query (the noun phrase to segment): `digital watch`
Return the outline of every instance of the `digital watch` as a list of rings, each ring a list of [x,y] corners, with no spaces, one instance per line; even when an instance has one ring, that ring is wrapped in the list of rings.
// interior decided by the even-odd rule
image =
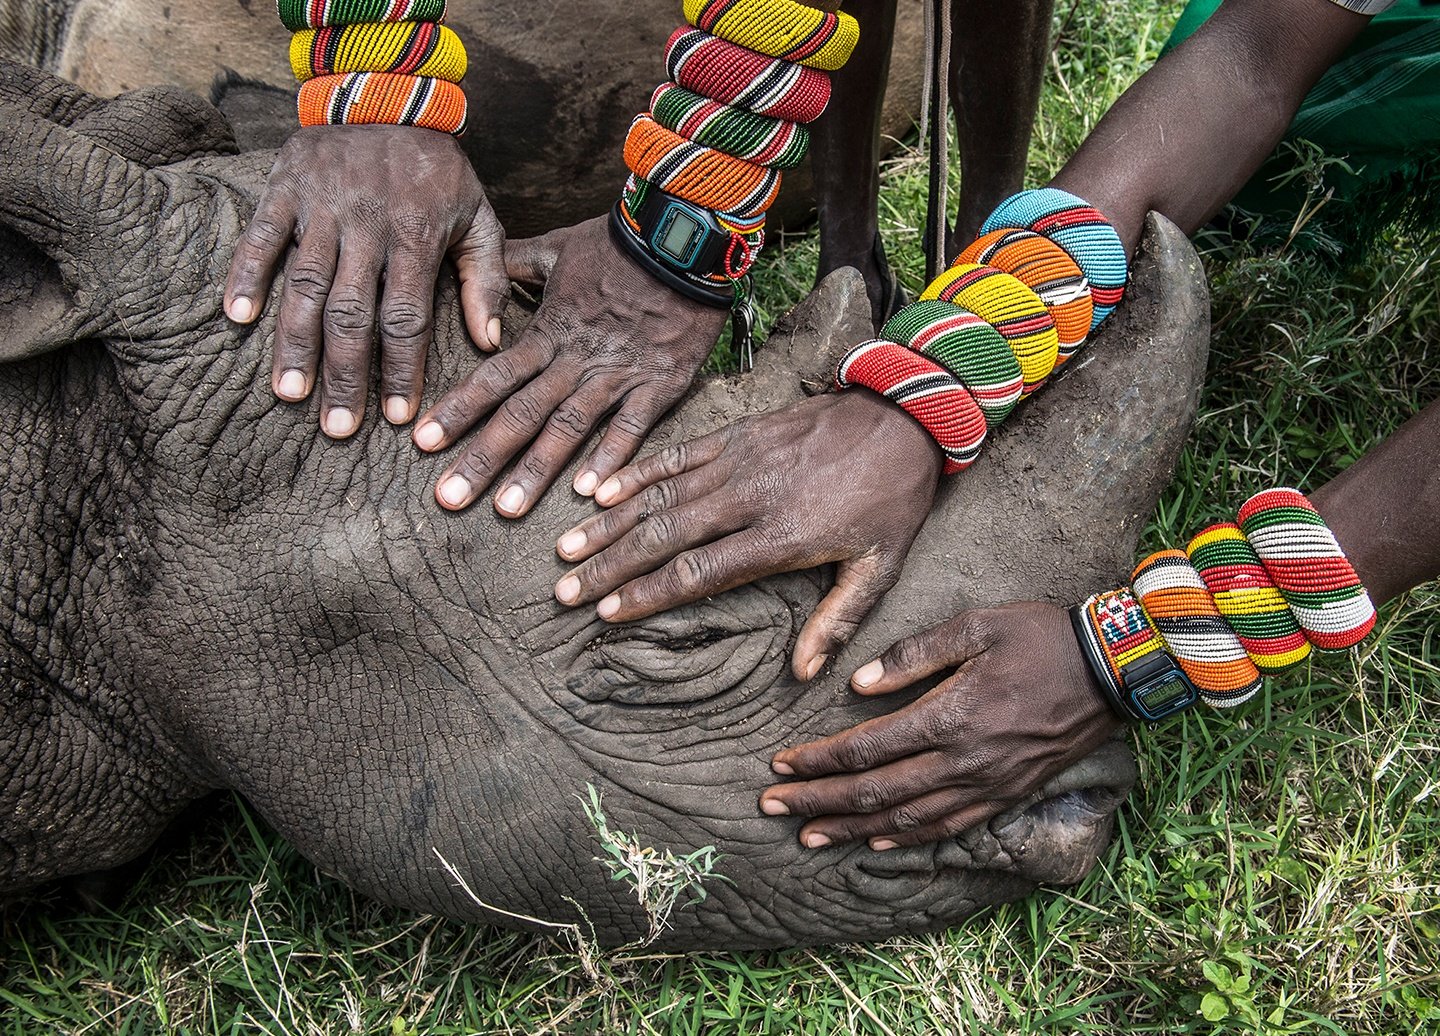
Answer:
[[[753,350],[754,311],[750,303],[750,278],[748,272],[753,252],[745,237],[722,226],[713,212],[648,184],[619,200],[611,210],[610,229],[618,245],[657,280],[695,301],[731,311],[733,348],[742,358],[742,368],[749,369]]]
[[[1110,707],[1125,720],[1153,723],[1192,707],[1199,699],[1198,691],[1170,654],[1129,587],[1094,596],[1070,610],[1072,626],[1083,655]]]

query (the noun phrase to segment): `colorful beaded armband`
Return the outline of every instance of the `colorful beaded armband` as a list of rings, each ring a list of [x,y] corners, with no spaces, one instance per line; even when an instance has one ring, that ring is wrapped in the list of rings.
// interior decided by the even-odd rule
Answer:
[[[954,264],[926,287],[917,302],[897,313],[881,333],[937,362],[968,390],[991,426],[1005,419],[1019,401],[1038,390],[1053,372],[1083,347],[1096,324],[1117,305],[1127,276],[1127,261],[1119,237],[1097,211],[1067,192],[1049,188],[1023,192],[1005,201],[986,222],[982,236],[959,254]]]
[[[850,16],[830,14],[789,0],[687,0],[683,8],[689,25],[678,27],[667,41],[665,59],[669,79],[654,90],[649,111],[636,116],[627,135],[623,154],[632,176],[611,214],[611,229],[623,249],[658,280],[687,296],[714,306],[731,297],[738,352],[746,355],[753,318],[748,301],[748,272],[764,242],[764,216],[780,190],[782,171],[801,164],[810,139],[804,125],[824,112],[832,89],[827,71],[843,66],[858,39],[858,26]]]
[[[1311,648],[1346,649],[1358,643],[1374,627],[1375,609],[1363,585],[1320,515],[1298,490],[1283,488],[1255,494],[1240,508],[1240,522],[1211,525],[1191,539],[1187,551],[1163,550],[1143,559],[1132,574],[1132,587],[1112,592],[1125,600],[1134,599],[1164,652],[1178,664],[1204,701],[1215,707],[1231,707],[1252,698],[1267,675],[1281,672],[1308,657]],[[1100,679],[1118,676],[1114,658],[1103,672],[1093,665],[1093,655],[1082,637],[1081,645]],[[1138,620],[1128,608],[1122,610],[1131,629],[1138,631]]]
[[[296,103],[301,126],[379,124],[422,127],[459,135],[467,122],[467,101],[458,84],[466,72],[467,58],[463,44],[452,31],[439,24],[445,13],[445,0],[276,0],[281,21],[293,31],[289,54],[292,69],[301,86]]]

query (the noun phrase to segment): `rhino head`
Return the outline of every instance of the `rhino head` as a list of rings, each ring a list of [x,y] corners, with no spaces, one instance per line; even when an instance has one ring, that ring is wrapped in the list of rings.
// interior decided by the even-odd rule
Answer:
[[[792,680],[786,654],[829,579],[824,570],[773,578],[638,623],[612,627],[554,602],[555,538],[593,505],[558,489],[520,523],[482,507],[450,515],[432,501],[439,465],[374,414],[343,444],[318,437],[308,408],[279,403],[268,390],[273,312],[246,328],[223,319],[220,291],[229,254],[262,186],[270,155],[229,156],[223,124],[198,100],[167,90],[99,102],[47,77],[8,65],[0,76],[0,358],[0,526],[12,545],[0,567],[0,892],[137,855],[184,804],[215,788],[235,789],[314,862],[374,897],[409,908],[504,924],[588,923],[604,942],[630,941],[647,931],[647,917],[625,884],[612,881],[581,800],[596,787],[611,827],[678,856],[708,845],[722,853],[705,901],[673,914],[667,945],[743,947],[845,941],[939,928],[1047,882],[1075,882],[1094,864],[1135,774],[1128,750],[1116,741],[1050,783],[1033,801],[943,844],[878,854],[862,846],[803,850],[793,820],[762,817],[756,803],[775,749],[836,731],[902,703],[852,695],[847,674],[893,641],[969,605],[1035,597],[1067,602],[1121,578],[1189,427],[1204,366],[1209,312],[1200,262],[1178,230],[1152,217],[1127,302],[1088,351],[994,438],[981,464],[946,485],[896,587],[831,669],[806,686]],[[747,377],[708,379],[658,429],[653,447],[701,434],[743,414],[784,406],[868,328],[868,302],[859,276],[840,271],[784,321]],[[426,398],[457,381],[477,359],[462,330],[454,279],[441,282]],[[209,156],[174,161],[184,140],[201,143]]]

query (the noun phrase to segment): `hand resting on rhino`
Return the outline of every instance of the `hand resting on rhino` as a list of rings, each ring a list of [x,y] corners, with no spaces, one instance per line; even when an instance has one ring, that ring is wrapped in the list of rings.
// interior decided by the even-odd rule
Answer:
[[[369,420],[344,444],[314,436],[314,413],[276,400],[267,382],[274,318],[236,327],[221,313],[223,269],[263,184],[272,155],[230,156],[224,122],[197,99],[153,89],[105,103],[31,70],[3,65],[0,76],[0,443],[0,518],[9,546],[0,566],[0,893],[121,862],[142,852],[185,804],[215,789],[235,789],[315,863],[376,898],[417,910],[513,925],[467,896],[437,857],[444,857],[485,904],[555,923],[587,919],[606,943],[643,936],[648,920],[628,888],[610,879],[580,800],[595,786],[612,826],[677,854],[714,844],[722,855],[707,899],[672,915],[667,945],[743,947],[845,941],[939,928],[1047,882],[1076,882],[1095,862],[1135,773],[1124,744],[1111,741],[1019,806],[952,840],[879,854],[858,846],[807,852],[797,841],[798,820],[762,816],[756,804],[777,748],[842,730],[898,704],[851,695],[843,676],[886,645],[971,603],[1035,597],[1063,600],[1122,573],[1187,431],[1204,365],[1208,318],[1203,278],[1193,251],[1171,226],[1152,221],[1127,304],[1084,360],[1032,403],[970,473],[945,487],[896,587],[828,673],[804,685],[790,676],[787,649],[826,586],[820,571],[773,578],[631,624],[614,626],[555,602],[555,537],[594,506],[568,493],[548,495],[525,522],[435,507],[435,461],[384,421]],[[821,372],[869,323],[863,280],[842,270],[791,315],[747,378],[709,380],[658,427],[655,448],[802,397],[798,371]],[[442,275],[424,397],[432,400],[476,363],[463,332],[454,274]],[[210,156],[176,161],[190,141]]]

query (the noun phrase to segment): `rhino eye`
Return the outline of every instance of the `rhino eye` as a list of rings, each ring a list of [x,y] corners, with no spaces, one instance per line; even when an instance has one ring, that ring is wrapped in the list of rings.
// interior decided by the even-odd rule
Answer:
[[[669,706],[700,703],[750,684],[768,689],[783,666],[792,626],[790,610],[772,595],[750,586],[628,625],[604,629],[586,644],[567,672],[566,687],[571,693],[587,702],[641,706]]]

